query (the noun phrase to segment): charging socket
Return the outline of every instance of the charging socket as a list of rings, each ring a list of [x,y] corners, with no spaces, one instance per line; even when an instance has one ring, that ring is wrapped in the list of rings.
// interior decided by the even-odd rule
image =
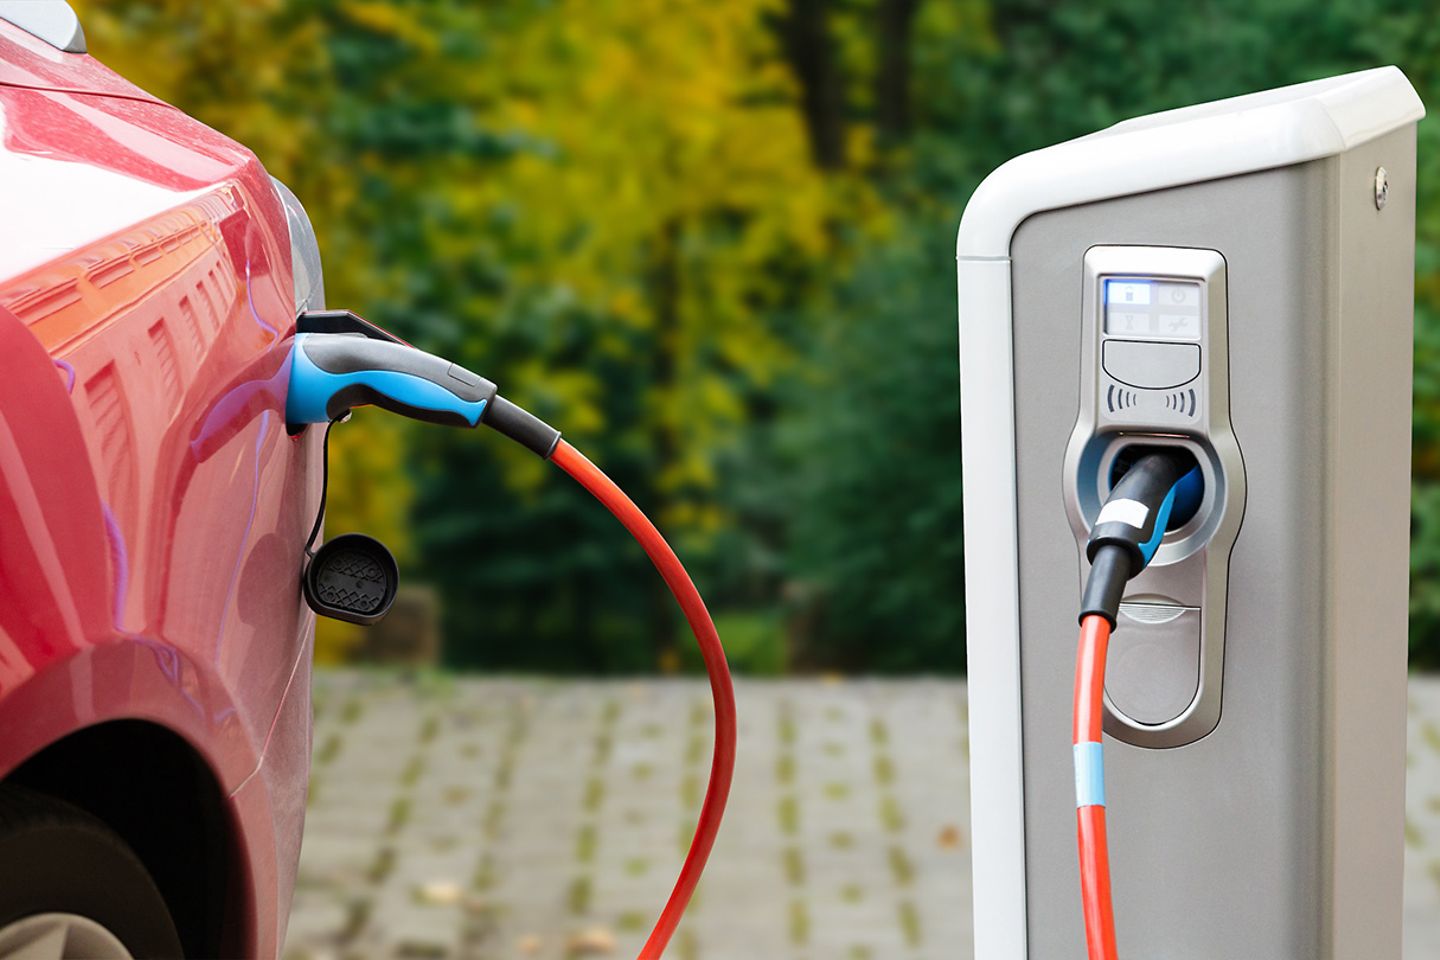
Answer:
[[[1219,721],[1230,553],[1242,517],[1245,491],[1244,467],[1229,417],[1226,263],[1217,251],[1183,248],[1096,246],[1085,252],[1081,331],[1081,404],[1065,454],[1064,500],[1079,559],[1077,592],[1090,572],[1084,545],[1114,485],[1136,459],[1157,449],[1180,454],[1198,468],[1199,483],[1176,507],[1151,562],[1127,584],[1112,645],[1107,683],[1105,731],[1138,747],[1167,748],[1191,743],[1209,733]]]

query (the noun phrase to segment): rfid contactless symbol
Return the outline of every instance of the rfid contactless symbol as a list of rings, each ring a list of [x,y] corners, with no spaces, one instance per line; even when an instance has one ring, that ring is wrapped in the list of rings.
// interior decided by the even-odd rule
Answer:
[[[700,878],[718,833],[733,776],[737,735],[734,692],[722,644],[705,604],[682,564],[656,528],[615,483],[560,436],[560,432],[499,395],[495,384],[453,363],[409,346],[345,310],[302,313],[297,320],[286,400],[287,425],[293,434],[312,424],[326,423],[320,505],[308,540],[302,586],[306,601],[317,614],[359,624],[373,624],[386,614],[395,597],[399,573],[390,552],[374,538],[356,533],[341,535],[312,550],[324,522],[329,431],[349,416],[350,407],[369,404],[421,421],[450,426],[489,426],[560,468],[596,498],[627,528],[659,571],[694,632],[710,681],[715,713],[715,740],[710,779],[690,848],[670,896],[639,955],[640,960],[659,960],[672,936]]]

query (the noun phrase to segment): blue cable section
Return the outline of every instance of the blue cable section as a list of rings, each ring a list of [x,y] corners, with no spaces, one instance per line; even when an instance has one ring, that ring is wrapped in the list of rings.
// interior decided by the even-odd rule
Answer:
[[[1166,531],[1173,508],[1176,494],[1173,486],[1158,509],[1155,516],[1153,531],[1150,539],[1139,546],[1143,556],[1145,566],[1149,564],[1158,548]]]
[[[1181,514],[1188,518],[1196,513],[1202,504],[1204,492],[1204,484],[1202,472],[1198,464],[1176,482],[1174,489],[1176,496],[1172,514]]]
[[[1169,491],[1156,513],[1153,531],[1151,538],[1139,546],[1146,565],[1150,563],[1164,536],[1178,499],[1190,506],[1203,492],[1202,480],[1199,468],[1195,467],[1175,483]]]
[[[1084,742],[1073,745],[1076,797],[1077,808],[1088,806],[1106,806],[1103,765],[1103,748],[1100,742]]]

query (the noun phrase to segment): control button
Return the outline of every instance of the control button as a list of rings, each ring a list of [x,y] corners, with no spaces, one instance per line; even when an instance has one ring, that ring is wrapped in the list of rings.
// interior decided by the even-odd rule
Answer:
[[[1198,344],[1139,341],[1108,339],[1103,344],[1103,366],[1106,373],[1122,383],[1143,389],[1166,389],[1180,386],[1199,376],[1201,365],[1201,349]]]
[[[455,363],[451,363],[447,371],[448,375],[453,379],[458,381],[470,387],[479,387],[482,381],[479,376]]]
[[[1114,709],[1136,723],[1151,725],[1163,724],[1181,715],[1194,699],[1199,686],[1201,608],[1151,603],[1121,603],[1115,632],[1111,639],[1107,660],[1106,692]]]

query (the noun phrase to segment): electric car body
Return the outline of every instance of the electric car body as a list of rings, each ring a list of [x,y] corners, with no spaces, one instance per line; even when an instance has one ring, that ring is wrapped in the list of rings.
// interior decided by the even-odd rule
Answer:
[[[300,846],[310,751],[310,668],[313,621],[300,590],[302,557],[321,496],[319,430],[290,435],[284,418],[289,344],[298,310],[323,305],[318,251],[304,211],[249,150],[139,89],[89,57],[67,4],[30,0],[0,4],[0,769],[0,958],[17,955],[38,938],[72,942],[54,956],[170,952],[194,956],[275,956],[281,947]]]

